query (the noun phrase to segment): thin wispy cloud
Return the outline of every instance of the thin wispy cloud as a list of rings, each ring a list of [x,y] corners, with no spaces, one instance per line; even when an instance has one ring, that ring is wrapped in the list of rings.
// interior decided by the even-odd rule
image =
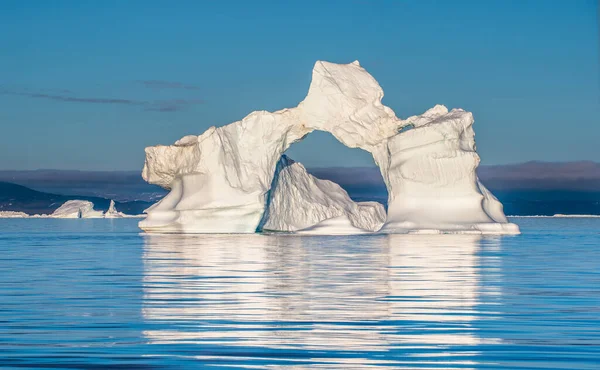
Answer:
[[[132,100],[128,99],[106,98],[95,98],[79,97],[64,95],[59,95],[43,93],[14,92],[13,92],[8,93],[14,95],[26,96],[32,98],[37,98],[44,99],[67,102],[93,103],[96,104],[116,104],[139,105],[144,105],[144,102],[140,101]]]
[[[42,99],[62,102],[75,103],[101,104],[124,105],[138,106],[143,107],[147,111],[170,112],[181,111],[192,105],[202,104],[204,102],[199,99],[182,99],[160,100],[142,100],[115,98],[81,97],[65,93],[57,94],[42,92],[20,91],[16,90],[2,89],[0,94],[22,96],[37,99]]]
[[[188,106],[193,105],[203,104],[203,101],[199,99],[175,99],[173,100],[165,100],[155,101],[150,105],[145,108],[149,111],[170,112],[179,111],[184,109]]]
[[[200,87],[193,85],[186,84],[179,82],[159,80],[136,80],[135,83],[140,84],[147,88],[156,89],[174,89],[195,90],[200,90]]]

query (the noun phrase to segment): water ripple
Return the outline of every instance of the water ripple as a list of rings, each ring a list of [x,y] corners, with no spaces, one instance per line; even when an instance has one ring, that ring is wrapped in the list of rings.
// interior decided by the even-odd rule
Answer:
[[[0,220],[0,332],[0,365],[10,367],[53,368],[142,368],[222,367],[247,368],[363,368],[374,367],[443,369],[597,369],[600,353],[600,220],[518,219],[524,235],[513,237],[483,237],[471,235],[402,235],[346,237],[296,237],[272,235],[140,235],[133,220]]]

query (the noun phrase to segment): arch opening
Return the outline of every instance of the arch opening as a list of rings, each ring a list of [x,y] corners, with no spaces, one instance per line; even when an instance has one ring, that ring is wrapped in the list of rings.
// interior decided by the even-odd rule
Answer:
[[[330,132],[315,130],[300,141],[295,143],[283,153],[296,162],[302,163],[309,173],[319,179],[331,181],[341,186],[348,194],[353,201],[358,202],[373,201],[381,203],[387,210],[388,192],[379,168],[370,153],[360,148],[349,148],[339,141]]]

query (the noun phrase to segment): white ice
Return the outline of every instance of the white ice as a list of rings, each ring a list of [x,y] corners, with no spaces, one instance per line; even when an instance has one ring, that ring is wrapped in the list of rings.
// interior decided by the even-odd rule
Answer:
[[[67,201],[52,213],[49,217],[54,218],[103,218],[103,211],[97,211],[93,209],[94,205],[92,202],[83,200],[71,200]]]
[[[268,206],[259,229],[267,231],[296,231],[303,230],[314,234],[318,233],[353,234],[378,231],[385,221],[385,211],[382,204],[374,202],[364,202],[356,203],[352,201],[347,192],[334,182],[318,179],[307,172],[303,165],[290,159],[284,155],[278,163],[272,188],[269,194]],[[322,222],[329,227],[323,227]]]
[[[143,215],[128,215],[116,210],[115,204],[113,200],[110,201],[110,206],[106,213],[94,210],[94,205],[92,202],[83,200],[69,200],[64,203],[51,214],[41,214],[29,215],[23,212],[7,211],[0,211],[0,218],[57,218],[68,219],[91,218],[140,218],[145,216]]]
[[[104,214],[104,218],[119,218],[128,217],[128,216],[121,212],[117,211],[114,200],[110,200],[110,202],[109,209]]]
[[[459,233],[519,233],[518,226],[508,223],[499,201],[479,182],[475,170],[480,160],[475,150],[472,114],[460,109],[449,110],[439,104],[422,115],[400,120],[390,108],[382,104],[383,91],[375,79],[357,63],[337,64],[319,61],[315,65],[307,97],[296,107],[273,112],[256,111],[241,120],[222,127],[211,127],[200,136],[188,135],[169,146],[146,147],[146,159],[142,175],[149,182],[171,190],[167,196],[147,210],[148,217],[138,225],[147,232],[204,233],[253,233],[263,228],[283,231],[312,232],[326,234],[375,232],[396,233],[428,232]],[[337,185],[319,186],[328,183],[293,171],[292,181],[277,187],[276,166],[285,150],[314,130],[328,131],[348,147],[363,149],[371,153],[383,176],[389,193],[389,210],[383,227],[378,231],[374,225],[379,225],[380,205],[347,203],[347,193]]]

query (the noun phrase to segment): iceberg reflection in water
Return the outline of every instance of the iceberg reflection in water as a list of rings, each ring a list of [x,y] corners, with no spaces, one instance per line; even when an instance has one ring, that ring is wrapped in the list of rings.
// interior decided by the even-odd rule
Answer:
[[[600,218],[588,219],[519,219],[522,236],[489,238],[472,235],[377,235],[340,237],[257,235],[141,235],[134,219],[0,219],[0,368],[73,368],[166,369],[232,367],[237,368],[324,368],[344,369],[369,367],[449,369],[597,369],[600,357]]]
[[[500,341],[494,338],[480,339],[472,324],[478,317],[478,307],[484,294],[488,305],[499,299],[501,292],[496,284],[481,289],[478,253],[482,238],[476,235],[386,235],[363,237],[310,237],[246,235],[145,235],[143,298],[143,316],[151,328],[142,333],[153,344],[193,344],[198,352],[189,356],[207,360],[222,356],[241,356],[251,358],[259,365],[266,359],[275,364],[310,364],[334,365],[371,364],[413,366],[468,367],[477,362],[477,351],[468,347]],[[498,259],[487,260],[488,278],[492,276]],[[487,248],[498,247],[499,239],[485,238]]]

